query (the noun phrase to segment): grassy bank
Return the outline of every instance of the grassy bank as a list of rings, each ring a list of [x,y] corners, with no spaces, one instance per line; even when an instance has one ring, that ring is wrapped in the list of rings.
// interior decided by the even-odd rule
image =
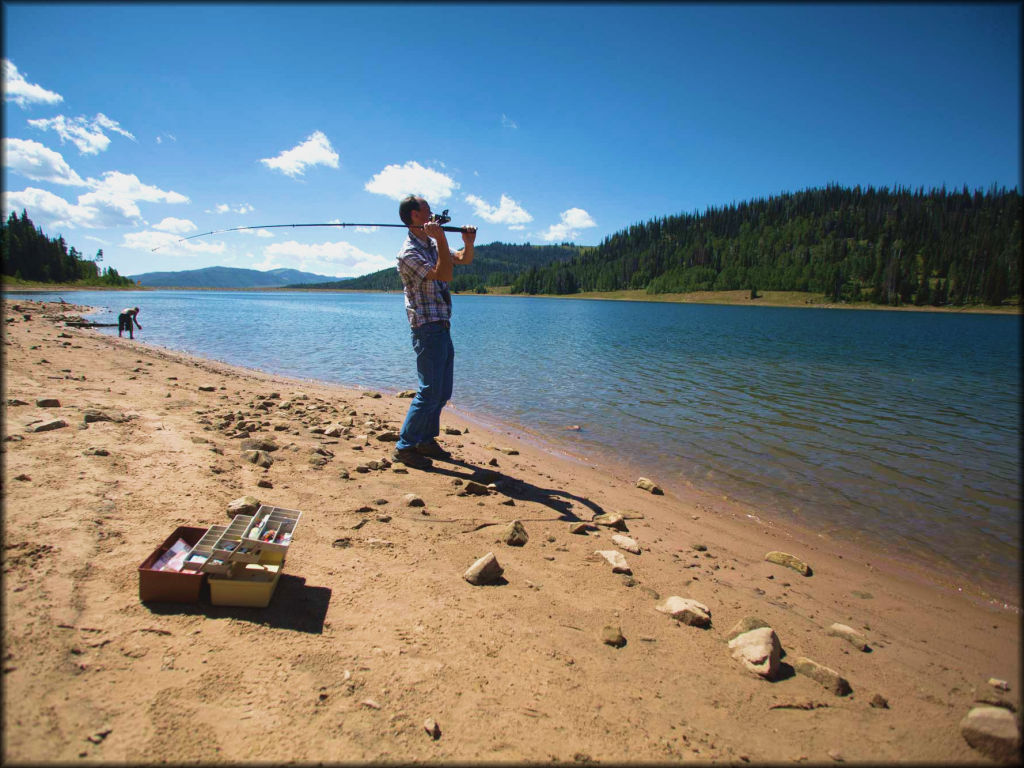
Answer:
[[[943,307],[904,305],[897,307],[874,304],[868,302],[848,303],[832,303],[825,294],[794,291],[761,291],[756,299],[751,299],[749,290],[719,291],[708,291],[684,293],[649,294],[643,289],[602,292],[586,292],[564,295],[537,295],[545,298],[684,303],[754,306],[804,307],[879,310],[986,313],[997,314],[1020,314],[1022,310],[1020,304],[1005,304],[1001,306],[972,305]],[[512,294],[509,285],[488,289],[488,295],[524,296],[527,294]]]

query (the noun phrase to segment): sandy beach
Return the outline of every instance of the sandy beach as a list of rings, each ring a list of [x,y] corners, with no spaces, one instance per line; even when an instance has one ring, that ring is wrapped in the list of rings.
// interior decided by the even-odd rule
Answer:
[[[132,341],[65,325],[87,309],[4,296],[3,760],[9,764],[68,762],[192,763],[533,762],[924,763],[957,764],[1005,761],[1010,740],[963,729],[964,716],[979,706],[1011,713],[1020,733],[1020,614],[961,591],[947,580],[849,544],[765,519],[696,487],[685,496],[647,491],[621,469],[542,450],[511,428],[489,429],[456,408],[446,410],[440,441],[454,456],[422,471],[387,462],[409,401],[405,397],[274,376],[147,346],[143,331]],[[178,526],[208,527],[230,521],[229,504],[244,496],[302,513],[276,592],[267,608],[187,604],[140,602],[138,567]],[[736,658],[733,638],[777,638],[775,658]],[[463,577],[469,566],[491,552],[504,571],[494,583],[473,585]],[[273,441],[270,467],[250,463],[243,454],[244,439]],[[770,552],[788,553],[811,568],[807,574],[765,558]],[[511,522],[520,521],[529,539],[518,547],[504,541]],[[630,573],[621,573],[599,552],[618,552]],[[657,467],[644,475],[658,485]]]

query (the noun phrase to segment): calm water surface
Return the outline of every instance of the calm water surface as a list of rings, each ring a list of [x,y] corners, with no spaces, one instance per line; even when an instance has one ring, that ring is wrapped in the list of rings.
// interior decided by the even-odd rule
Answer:
[[[833,535],[853,538],[904,556],[923,558],[991,586],[1018,589],[1020,538],[1020,320],[1015,316],[747,307],[500,297],[456,296],[453,322],[456,359],[455,405],[486,421],[519,424],[536,436],[595,459],[610,457],[644,471],[670,490],[692,482]],[[144,342],[279,374],[394,391],[415,387],[415,370],[401,294],[146,291],[129,293],[81,292],[64,298],[104,309],[92,319],[113,322],[122,306],[140,305]]]

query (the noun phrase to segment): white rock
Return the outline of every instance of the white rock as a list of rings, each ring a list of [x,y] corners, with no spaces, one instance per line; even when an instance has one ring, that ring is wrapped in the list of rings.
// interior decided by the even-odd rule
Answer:
[[[859,650],[868,652],[869,648],[865,638],[860,632],[846,625],[838,623],[833,623],[828,630],[828,635],[839,637],[844,639]]]
[[[770,680],[774,679],[777,673],[781,656],[781,645],[776,634],[771,627],[761,627],[741,634],[729,641],[728,646],[732,653],[732,657],[740,661],[749,670],[760,677]]]
[[[600,550],[593,553],[603,558],[612,566],[613,573],[620,573],[631,574],[632,572],[624,556],[616,550]]]
[[[1002,762],[1013,762],[1020,759],[1020,749],[1021,745],[1020,732],[1013,713],[1001,707],[983,705],[972,708],[960,723],[961,734],[970,746],[990,758]]]
[[[619,534],[612,535],[612,542],[620,548],[628,552],[639,555],[641,553],[641,549],[635,540],[629,537]]]
[[[655,607],[658,611],[668,614],[685,624],[701,627],[709,627],[711,622],[711,612],[707,606],[695,600],[674,596],[670,596],[661,604]]]

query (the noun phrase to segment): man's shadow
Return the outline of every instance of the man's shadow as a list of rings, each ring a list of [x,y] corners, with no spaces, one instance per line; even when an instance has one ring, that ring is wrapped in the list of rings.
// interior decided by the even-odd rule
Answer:
[[[550,508],[559,515],[559,520],[570,522],[581,522],[584,520],[572,511],[572,501],[581,504],[593,511],[594,515],[606,514],[604,509],[592,500],[564,490],[544,488],[488,467],[481,467],[453,457],[445,460],[432,459],[433,465],[424,471],[482,484],[497,483],[501,494],[517,501],[540,503]],[[462,470],[439,465],[440,461],[459,467]]]

